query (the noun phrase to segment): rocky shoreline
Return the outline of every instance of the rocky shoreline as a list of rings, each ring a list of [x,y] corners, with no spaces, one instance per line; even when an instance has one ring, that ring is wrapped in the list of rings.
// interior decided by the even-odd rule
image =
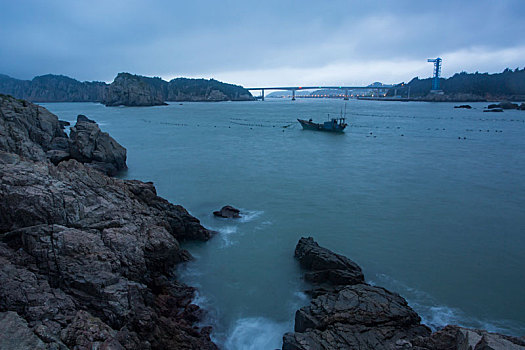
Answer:
[[[109,176],[126,168],[126,150],[86,116],[79,115],[68,136],[64,131],[64,123],[43,107],[0,94],[0,349],[219,349],[210,338],[211,328],[197,326],[204,312],[192,302],[196,289],[177,281],[175,266],[192,258],[179,244],[186,240],[206,241],[214,235],[181,206],[175,205],[158,196],[153,183],[119,179]],[[301,238],[294,253],[305,272],[305,279],[312,284],[310,304],[296,311],[294,332],[285,333],[282,350],[347,349],[481,350],[525,349],[525,339],[451,325],[433,334],[402,297],[383,288],[367,284],[361,268],[353,261],[319,246],[312,238]],[[239,213],[238,209],[227,206],[217,213],[233,219]]]
[[[283,350],[373,349],[382,350],[402,349],[425,350],[512,350],[525,349],[525,339],[507,336],[475,329],[469,329],[457,326],[448,326],[432,334],[431,329],[421,323],[421,319],[402,297],[383,288],[365,283],[364,276],[360,267],[349,259],[319,246],[311,237],[299,239],[295,252],[295,256],[306,271],[305,278],[314,288],[308,292],[312,297],[310,304],[296,311],[294,332],[286,333],[283,338]]]
[[[182,207],[170,203],[157,195],[153,184],[134,180],[122,180],[107,176],[106,166],[113,167],[121,146],[100,131],[94,122],[80,115],[68,138],[61,128],[58,118],[40,106],[2,95],[0,107],[0,327],[0,349],[218,349],[209,336],[211,327],[197,328],[201,312],[192,302],[195,289],[175,280],[174,265],[192,259],[190,254],[179,246],[182,240],[207,240],[213,235]],[[70,156],[57,158],[54,151],[68,152]]]

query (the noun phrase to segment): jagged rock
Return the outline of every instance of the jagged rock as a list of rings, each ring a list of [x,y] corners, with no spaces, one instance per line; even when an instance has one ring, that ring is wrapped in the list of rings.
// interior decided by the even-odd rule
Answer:
[[[28,326],[26,321],[15,312],[9,311],[7,312],[0,312],[0,350],[25,350],[27,349],[42,350],[48,349],[45,343],[37,336],[34,333]]]
[[[240,218],[240,210],[228,205],[221,207],[221,210],[212,212],[214,215],[219,217],[226,218]]]
[[[101,131],[96,123],[83,115],[78,115],[76,125],[70,129],[70,136],[69,151],[71,158],[75,159],[101,171],[109,175],[114,175],[120,170],[127,168],[126,163],[126,149],[117,142],[107,133]]]
[[[61,120],[59,120],[60,127],[63,129],[67,126],[70,126],[70,122]]]
[[[454,108],[469,109],[473,108],[469,105],[460,105],[458,106],[454,106]]]
[[[299,240],[295,250],[295,256],[299,261],[302,267],[308,270],[305,275],[305,279],[316,284],[326,282],[332,285],[348,285],[360,283],[364,283],[364,276],[361,269],[356,263],[341,255],[334,253],[327,249],[321,247],[314,241],[312,237],[304,238],[304,237]]]
[[[420,350],[482,350],[525,349],[525,340],[507,336],[454,326],[447,326],[442,330],[432,334],[429,328],[419,323],[421,319],[408,305],[404,298],[383,288],[365,284],[360,267],[346,258],[317,245],[312,238],[302,237],[297,245],[295,255],[299,260],[302,267],[311,271],[324,271],[328,276],[330,271],[348,271],[358,277],[347,283],[339,279],[322,278],[309,280],[317,287],[310,304],[297,311],[295,317],[295,332],[284,334],[282,350],[344,349],[379,350],[407,349]]]
[[[450,349],[465,350],[521,350],[525,349],[525,340],[519,338],[507,336],[495,333],[490,333],[486,331],[474,329],[470,329],[457,326],[450,326],[450,325],[434,333],[428,337],[416,337],[410,342],[414,349],[427,350],[446,350]]]
[[[56,139],[68,139],[61,127],[57,117],[44,108],[23,100],[19,100],[10,96],[0,95],[0,150],[7,152],[14,153],[26,158],[36,161],[46,161],[46,152],[52,149],[55,144]]]
[[[44,108],[22,100],[18,100],[10,96],[0,95],[0,150],[16,154],[35,161],[44,161],[48,159],[55,165],[69,159],[75,159],[103,172],[109,175],[115,175],[119,170],[126,169],[126,149],[119,144],[106,133],[101,131],[96,123],[83,115],[79,115],[75,126],[71,127],[70,138],[66,134],[59,119]]]
[[[295,313],[295,333],[286,333],[283,338],[283,350],[332,349],[392,349],[398,344],[406,342],[417,336],[424,337],[430,335],[430,328],[420,324],[420,317],[408,305],[402,297],[385,289],[365,284],[361,268],[351,260],[318,245],[311,237],[307,238],[302,237],[296,246],[295,255],[302,267],[308,270],[304,277],[320,288],[316,289],[310,305],[302,308]]]
[[[17,155],[0,151],[0,241],[0,302],[0,311],[15,311],[28,322],[28,326],[43,340],[47,339],[58,343],[62,341],[72,348],[97,347],[140,349],[155,348],[190,348],[217,349],[210,339],[208,329],[199,330],[193,324],[199,317],[199,309],[190,303],[195,290],[174,281],[172,275],[174,265],[191,257],[187,251],[181,249],[178,241],[184,239],[208,239],[212,234],[185,210],[157,196],[153,184],[111,178],[74,160],[65,161],[55,166],[47,162],[34,162],[21,158]],[[89,314],[78,314],[82,309]]]

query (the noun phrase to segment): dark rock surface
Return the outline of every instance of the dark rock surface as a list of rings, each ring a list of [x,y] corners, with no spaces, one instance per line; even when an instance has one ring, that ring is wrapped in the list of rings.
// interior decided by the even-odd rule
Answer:
[[[180,248],[179,241],[185,239],[207,240],[212,234],[183,208],[172,204],[157,196],[152,183],[111,178],[74,160],[65,161],[56,166],[48,162],[31,162],[11,153],[0,152],[0,308],[0,312],[13,311],[28,322],[28,327],[45,342],[83,348],[113,344],[126,348],[195,348],[214,349],[215,345],[210,341],[207,330],[198,330],[193,326],[198,308],[192,305],[193,289],[174,281],[171,270],[175,264],[190,259],[189,253]]]
[[[99,130],[97,124],[83,116],[79,116],[71,140],[64,134],[56,117],[42,108],[10,97],[2,96],[0,114],[0,254],[0,349],[217,349],[210,339],[210,327],[199,328],[194,324],[200,320],[202,311],[192,303],[194,289],[176,281],[174,266],[191,258],[190,254],[179,246],[180,240],[208,240],[212,234],[181,206],[174,205],[158,196],[152,183],[112,178],[94,169],[91,162],[83,164],[74,159],[62,160],[55,165],[48,160],[49,152],[68,152],[76,147],[81,155],[102,153],[109,154],[114,140]]]
[[[295,250],[295,256],[299,261],[302,267],[308,271],[305,274],[305,279],[310,282],[318,284],[327,283],[332,286],[337,285],[342,285],[364,283],[364,276],[361,269],[356,263],[341,255],[336,254],[325,248],[321,247],[314,241],[312,237],[306,238],[302,237],[299,241]]]
[[[215,211],[212,213],[216,216],[224,218],[240,218],[240,210],[228,205],[222,207],[219,211]]]
[[[70,134],[69,147],[70,157],[97,169],[109,175],[114,175],[119,171],[127,168],[126,163],[126,149],[117,142],[108,134],[101,131],[95,122],[82,115],[78,115],[76,126],[70,128]]]
[[[26,101],[16,99],[10,96],[0,95],[0,150],[17,154],[25,158],[35,161],[45,161],[49,159],[54,165],[69,159],[75,159],[101,171],[109,175],[113,175],[118,171],[126,168],[126,149],[119,144],[106,133],[101,131],[96,123],[85,116],[79,115],[75,126],[70,128],[70,137],[63,131],[64,123],[44,108]]]
[[[502,110],[509,109],[519,109],[519,105],[515,103],[507,102],[506,101],[498,104],[492,104],[488,105],[487,109],[504,109]]]
[[[295,255],[302,267],[307,270],[305,278],[313,283],[314,289],[311,293],[313,297],[310,304],[296,311],[294,332],[286,333],[283,338],[283,350],[373,349],[456,350],[482,350],[525,349],[525,340],[479,330],[468,329],[456,326],[448,326],[441,330],[432,334],[429,328],[420,323],[421,319],[408,305],[404,298],[383,288],[366,284],[360,267],[350,260],[321,247],[311,238],[300,238],[295,251]]]
[[[463,109],[472,109],[472,106],[468,105],[460,105],[458,106],[454,106],[454,108]]]
[[[483,112],[503,112],[503,109],[499,108],[493,108],[489,109],[484,109]]]

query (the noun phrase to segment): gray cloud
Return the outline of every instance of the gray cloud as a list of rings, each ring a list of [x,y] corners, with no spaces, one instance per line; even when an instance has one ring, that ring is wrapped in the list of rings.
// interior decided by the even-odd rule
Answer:
[[[445,74],[463,70],[500,71],[507,66],[523,66],[525,21],[520,18],[525,11],[525,2],[518,0],[487,1],[483,0],[445,1],[436,2],[424,1],[269,1],[262,2],[202,0],[198,2],[150,1],[53,1],[27,0],[2,4],[0,33],[2,40],[0,47],[0,72],[20,78],[31,78],[35,75],[50,73],[65,74],[81,80],[111,80],[120,71],[165,77],[186,76],[216,77],[232,82],[251,85],[265,85],[275,82],[284,83],[283,78],[301,83],[309,78],[325,80],[317,83],[337,83],[338,76],[346,83],[364,83],[374,79],[389,82],[408,80],[414,75],[431,75],[431,68],[424,62],[427,57],[443,56]]]

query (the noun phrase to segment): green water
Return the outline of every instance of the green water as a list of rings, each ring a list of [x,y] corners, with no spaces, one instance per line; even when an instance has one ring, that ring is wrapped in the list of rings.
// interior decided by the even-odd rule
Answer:
[[[472,110],[453,109],[453,104],[353,101],[347,103],[349,128],[341,135],[301,130],[296,118],[325,120],[327,113],[338,114],[344,103],[339,100],[268,100],[264,102],[210,103],[188,103],[146,108],[107,108],[98,104],[74,103],[44,104],[62,119],[73,122],[80,112],[95,120],[127,149],[129,171],[122,176],[154,182],[160,195],[185,207],[206,226],[219,232],[209,242],[185,244],[197,259],[178,270],[183,281],[199,287],[198,303],[208,310],[206,322],[214,326],[213,338],[223,347],[229,349],[268,349],[281,347],[282,333],[293,330],[294,311],[309,301],[302,292],[307,287],[301,279],[301,272],[293,256],[294,247],[301,236],[312,235],[321,245],[352,258],[364,269],[366,280],[401,293],[429,326],[437,327],[453,323],[516,335],[525,335],[525,112],[482,113],[483,104],[474,103]],[[226,204],[241,208],[245,216],[238,221],[215,219],[211,213]]]

